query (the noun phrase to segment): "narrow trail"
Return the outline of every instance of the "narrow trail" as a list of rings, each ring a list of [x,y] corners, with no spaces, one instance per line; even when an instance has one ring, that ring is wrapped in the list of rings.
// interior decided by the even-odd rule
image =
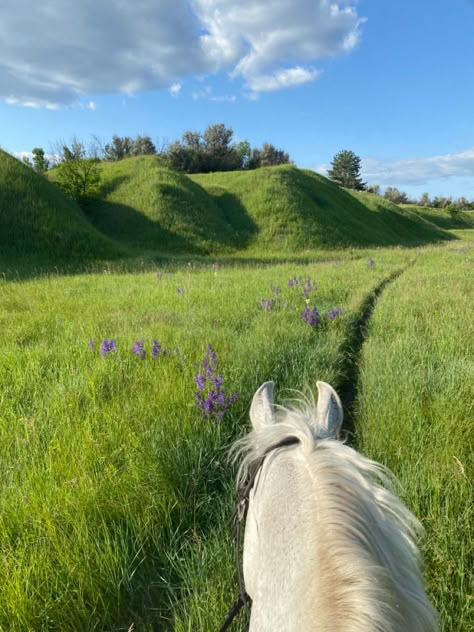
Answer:
[[[348,434],[348,443],[353,445],[355,428],[355,407],[359,382],[360,358],[363,345],[367,336],[368,326],[377,302],[386,287],[398,278],[410,267],[414,265],[414,261],[405,267],[394,272],[378,284],[367,296],[362,304],[359,316],[353,323],[346,339],[341,347],[340,352],[344,360],[342,372],[342,377],[338,390],[343,407],[344,417],[343,430]]]

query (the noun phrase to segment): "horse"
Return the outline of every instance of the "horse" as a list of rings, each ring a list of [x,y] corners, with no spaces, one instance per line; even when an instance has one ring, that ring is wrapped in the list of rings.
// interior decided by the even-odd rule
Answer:
[[[382,465],[361,455],[339,438],[343,419],[343,410],[339,396],[329,384],[319,381],[317,405],[312,396],[287,407],[273,405],[273,382],[266,382],[255,393],[249,410],[253,430],[234,445],[234,457],[242,459],[237,476],[240,489],[246,482],[248,498],[243,549],[243,578],[251,606],[249,632],[435,632],[439,630],[438,617],[425,592],[422,576],[422,561],[417,542],[422,532],[421,523],[393,492],[393,475]]]

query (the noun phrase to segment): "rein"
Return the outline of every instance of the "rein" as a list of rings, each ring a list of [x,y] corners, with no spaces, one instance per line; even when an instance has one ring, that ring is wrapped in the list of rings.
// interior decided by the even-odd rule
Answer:
[[[245,483],[239,490],[239,496],[238,501],[231,515],[229,522],[232,522],[234,526],[234,541],[237,573],[239,586],[239,596],[230,608],[220,629],[219,632],[225,632],[230,626],[236,617],[244,606],[250,605],[251,599],[245,590],[240,556],[241,534],[241,527],[246,519],[248,509],[250,493],[254,486],[256,477],[269,453],[279,448],[297,444],[300,441],[295,437],[290,436],[272,446],[252,464],[251,470]]]

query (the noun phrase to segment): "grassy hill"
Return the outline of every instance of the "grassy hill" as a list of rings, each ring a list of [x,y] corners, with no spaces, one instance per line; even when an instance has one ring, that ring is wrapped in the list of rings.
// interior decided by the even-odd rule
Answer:
[[[123,243],[135,247],[174,253],[178,252],[203,254],[236,247],[232,226],[224,219],[222,210],[205,190],[186,176],[168,167],[153,156],[143,156],[112,163],[103,163],[101,198],[92,202],[86,210],[91,222],[104,233]]]
[[[102,164],[102,184],[99,197],[89,200],[82,210],[54,184],[54,169],[49,181],[4,152],[0,152],[0,258],[21,255],[52,260],[69,259],[112,258],[119,252],[166,254],[216,254],[246,252],[258,254],[287,255],[334,248],[388,246],[410,246],[456,238],[442,228],[409,209],[401,208],[377,196],[348,192],[320,175],[288,166],[264,168],[248,172],[233,172],[188,176],[173,170],[151,155]]]
[[[209,194],[221,208],[227,221],[240,233],[244,232],[247,243],[259,249],[291,251],[350,246],[355,247],[403,245],[412,246],[432,241],[439,241],[453,238],[449,234],[407,209],[403,209],[378,196],[365,193],[348,192],[324,177],[311,171],[300,170],[292,166],[282,166],[247,172],[218,173],[192,176],[193,180],[207,190]],[[241,223],[242,211],[247,219],[247,227]]]
[[[4,258],[30,256],[47,259],[96,258],[110,258],[116,256],[119,251],[112,241],[102,235],[93,228],[77,204],[66,196],[59,188],[7,153],[0,150],[0,257]]]
[[[413,205],[402,206],[439,227],[445,230],[462,229],[474,229],[474,213],[471,211],[464,211],[453,217],[448,212],[443,209],[438,209]]]

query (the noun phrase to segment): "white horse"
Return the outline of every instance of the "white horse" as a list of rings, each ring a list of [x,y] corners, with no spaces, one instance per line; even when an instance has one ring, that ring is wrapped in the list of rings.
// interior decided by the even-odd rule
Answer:
[[[245,530],[243,568],[246,591],[252,600],[250,632],[432,632],[438,630],[437,616],[426,595],[420,571],[421,559],[415,543],[422,526],[391,490],[389,472],[381,465],[364,457],[338,440],[343,414],[339,396],[329,384],[318,382],[319,402],[305,402],[298,408],[285,408],[273,405],[273,382],[267,382],[255,393],[250,412],[253,431],[237,444],[238,453],[245,455],[239,471],[240,484],[248,479],[249,473],[258,468],[249,501]]]

